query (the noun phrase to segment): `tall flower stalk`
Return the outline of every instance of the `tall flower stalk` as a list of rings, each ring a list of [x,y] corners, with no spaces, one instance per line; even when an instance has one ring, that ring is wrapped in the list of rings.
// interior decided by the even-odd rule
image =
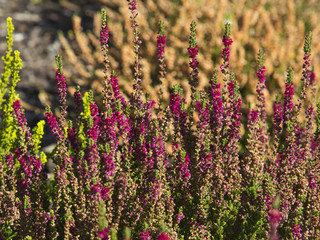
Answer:
[[[191,87],[191,98],[192,100],[191,105],[194,105],[195,99],[196,89],[199,83],[198,71],[198,67],[199,63],[197,59],[197,55],[199,51],[199,46],[197,45],[196,38],[196,22],[192,21],[190,28],[189,46],[188,51],[190,60],[189,63],[190,69],[191,67],[190,79],[189,83]]]

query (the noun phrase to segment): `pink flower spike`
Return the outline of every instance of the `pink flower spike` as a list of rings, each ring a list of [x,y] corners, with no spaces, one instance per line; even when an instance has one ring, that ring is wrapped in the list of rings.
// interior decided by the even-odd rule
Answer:
[[[101,45],[106,45],[108,44],[109,36],[109,29],[105,26],[101,28],[100,35],[100,41]]]
[[[136,0],[130,1],[131,0],[127,0],[129,3],[128,2],[129,6],[129,10],[131,10],[132,11],[137,9],[136,2]]]
[[[226,36],[223,36],[223,42],[226,47],[228,47],[232,45],[233,41],[232,39]]]
[[[166,40],[166,36],[164,35],[160,36],[157,36],[157,49],[158,49],[157,51],[158,59],[163,59],[164,57],[165,52]]]
[[[199,50],[199,47],[197,46],[193,48],[188,48],[189,56],[191,58],[195,58]]]

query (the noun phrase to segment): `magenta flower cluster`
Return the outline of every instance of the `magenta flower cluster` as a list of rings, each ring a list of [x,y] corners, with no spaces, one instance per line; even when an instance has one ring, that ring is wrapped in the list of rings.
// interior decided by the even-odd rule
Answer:
[[[109,29],[105,26],[101,28],[100,35],[100,41],[101,45],[105,45],[108,44],[109,38]]]
[[[137,5],[136,7],[137,1],[135,0],[126,0],[128,1],[129,9],[132,11],[137,9]]]
[[[158,57],[158,59],[163,59],[164,57],[165,52],[166,40],[166,36],[164,35],[161,36],[160,34],[158,37],[157,35],[157,45],[158,53],[157,51]]]
[[[225,34],[223,37],[223,40],[224,48],[223,48],[221,56],[224,62],[220,67],[222,73],[225,73],[230,66],[229,62],[230,60],[230,46],[232,45],[233,41],[229,36]]]

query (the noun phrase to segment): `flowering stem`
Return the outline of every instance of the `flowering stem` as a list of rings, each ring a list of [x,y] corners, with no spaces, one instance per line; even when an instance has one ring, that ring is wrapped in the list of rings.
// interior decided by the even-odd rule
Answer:
[[[158,61],[160,68],[160,83],[161,85],[159,95],[159,111],[161,108],[161,104],[163,100],[162,98],[163,93],[162,88],[164,77],[165,79],[166,71],[165,56],[166,38],[166,36],[164,32],[164,26],[163,22],[160,21],[159,26],[159,30],[157,38],[157,51]]]
[[[110,81],[108,74],[108,71],[110,71],[110,63],[108,55],[108,50],[109,46],[108,41],[109,43],[109,30],[107,26],[107,20],[106,13],[104,9],[102,9],[101,12],[101,21],[102,19],[100,34],[100,42],[103,54],[104,60],[104,87],[103,92],[104,94],[103,101],[105,108],[105,118],[108,111],[108,110],[111,106],[112,102],[112,96],[111,89],[109,81]]]
[[[300,113],[302,106],[302,102],[305,100],[306,96],[306,91],[309,86],[313,84],[314,80],[314,77],[310,68],[311,68],[310,55],[311,57],[311,48],[312,36],[311,32],[308,32],[305,38],[304,51],[304,62],[302,67],[303,67],[301,82],[302,82],[302,88],[300,97],[298,100],[298,104],[295,106],[296,110],[296,115],[297,117]]]

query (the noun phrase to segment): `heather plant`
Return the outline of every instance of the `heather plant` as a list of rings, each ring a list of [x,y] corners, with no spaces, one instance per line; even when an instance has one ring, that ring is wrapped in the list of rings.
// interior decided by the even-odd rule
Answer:
[[[1,76],[1,127],[0,131],[1,137],[1,161],[0,166],[1,178],[0,209],[1,220],[0,222],[2,231],[0,237],[8,239],[15,237],[22,239],[30,237],[37,238],[44,238],[46,229],[44,223],[46,219],[46,214],[45,210],[48,205],[46,198],[45,176],[42,170],[43,165],[46,161],[46,157],[44,153],[39,154],[39,150],[43,131],[44,121],[40,121],[34,129],[32,134],[25,118],[24,111],[21,107],[19,98],[15,91],[16,84],[19,80],[19,71],[22,66],[18,50],[12,54],[12,34],[14,29],[11,18],[7,18],[7,28],[8,32],[7,39],[7,51],[3,59],[5,67]],[[39,229],[35,233],[33,229]]]
[[[237,75],[232,71],[231,56],[233,42],[230,23],[226,23],[223,34],[222,64],[213,70],[208,86],[203,89],[199,88],[199,50],[196,21],[190,24],[189,46],[185,46],[189,54],[191,102],[188,106],[181,84],[174,85],[170,92],[169,105],[159,95],[158,104],[142,91],[143,67],[140,48],[142,44],[136,0],[128,0],[133,35],[134,73],[132,77],[133,89],[130,98],[126,98],[120,88],[118,75],[110,65],[109,52],[110,29],[105,10],[101,11],[101,27],[99,41],[101,46],[104,65],[103,101],[98,103],[92,91],[84,92],[78,86],[73,95],[74,115],[70,114],[66,79],[61,56],[57,56],[56,82],[59,96],[60,114],[55,116],[48,105],[46,109],[46,121],[56,138],[56,146],[49,156],[55,164],[54,175],[46,174],[44,170],[46,155],[39,150],[43,131],[43,122],[39,123],[31,134],[15,88],[21,67],[18,51],[12,57],[12,23],[8,18],[8,49],[4,57],[5,65],[1,80],[2,109],[0,179],[0,239],[173,239],[320,239],[319,212],[320,208],[319,189],[320,103],[308,102],[306,96],[314,93],[315,74],[311,65],[311,33],[306,34],[301,85],[296,92],[293,80],[294,69],[288,68],[283,97],[279,95],[273,104],[273,116],[268,115],[266,109],[266,67],[264,50],[259,50],[257,57],[256,84],[256,103],[244,114]],[[166,77],[167,35],[163,23],[160,23],[157,38],[158,80],[163,82]],[[245,134],[241,133],[242,122],[245,129]]]

